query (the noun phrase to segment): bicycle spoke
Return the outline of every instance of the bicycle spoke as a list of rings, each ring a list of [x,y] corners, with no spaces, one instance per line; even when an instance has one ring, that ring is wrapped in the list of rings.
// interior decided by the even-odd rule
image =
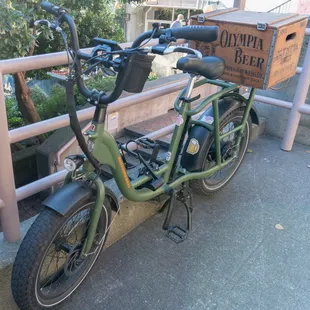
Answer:
[[[238,137],[240,133],[239,131],[230,134],[224,138],[221,142],[221,158],[223,163],[228,160],[234,155],[234,151],[237,146],[236,143]],[[235,166],[235,161],[233,161],[221,169],[217,171],[207,178],[206,177],[205,181],[209,182],[211,186],[218,184],[228,176],[233,170]],[[215,156],[214,151],[214,140],[210,149],[208,157],[208,163],[205,168],[206,170],[210,169],[216,165],[215,160],[214,162]],[[242,123],[240,122],[231,121],[223,127],[221,131],[220,130],[221,135],[228,133],[238,126]]]

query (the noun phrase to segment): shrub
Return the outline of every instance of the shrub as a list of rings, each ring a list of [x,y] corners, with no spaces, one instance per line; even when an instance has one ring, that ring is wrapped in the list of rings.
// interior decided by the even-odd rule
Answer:
[[[5,103],[6,105],[7,114],[8,124],[9,129],[12,129],[20,127],[24,125],[24,121],[23,120],[20,112],[15,98],[13,97],[6,97]]]
[[[54,85],[51,90],[50,95],[43,100],[40,101],[36,103],[36,106],[41,119],[47,119],[65,114],[66,112],[67,114],[66,102],[66,98],[65,89],[59,85]]]
[[[85,82],[86,86],[91,90],[96,89],[99,91],[111,92],[114,88],[116,78],[114,77],[105,77],[101,74],[97,74],[97,75],[92,76],[87,80]],[[86,102],[85,98],[79,93],[77,87],[75,87],[75,92],[76,102],[77,106],[83,106]]]
[[[47,94],[39,87],[36,84],[31,90],[31,98],[35,105],[37,106],[39,105],[48,98]]]
[[[66,93],[65,88],[57,84],[52,87],[49,97],[40,87],[36,86],[31,89],[31,97],[35,105],[42,120],[43,120],[62,115],[67,113],[66,98]],[[115,83],[116,77],[105,77],[101,74],[96,74],[84,82],[89,89],[96,89],[99,91],[109,92],[113,90]],[[6,97],[6,104],[8,118],[9,129],[17,128],[23,126],[24,123],[15,98],[11,97]],[[77,88],[75,85],[75,100],[76,98],[77,109],[82,109],[86,102],[85,98],[79,93]],[[157,78],[156,74],[152,72],[148,78],[149,81],[158,79]]]

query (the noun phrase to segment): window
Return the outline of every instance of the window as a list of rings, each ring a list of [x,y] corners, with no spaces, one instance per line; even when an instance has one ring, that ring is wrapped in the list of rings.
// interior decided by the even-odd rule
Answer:
[[[186,9],[175,9],[174,12],[174,20],[176,20],[178,15],[181,14],[184,16],[185,20],[188,18],[188,11],[190,10]]]
[[[164,20],[171,21],[172,19],[172,15],[173,11],[172,9],[160,8],[156,8],[154,11],[154,19],[157,20]]]

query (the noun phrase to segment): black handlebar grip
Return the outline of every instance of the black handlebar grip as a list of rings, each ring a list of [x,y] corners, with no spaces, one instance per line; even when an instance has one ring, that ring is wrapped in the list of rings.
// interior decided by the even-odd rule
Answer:
[[[191,54],[195,54],[195,53],[194,51],[189,49],[185,47],[179,46],[181,47],[176,47],[174,50],[174,52],[177,52]]]
[[[214,41],[217,40],[218,36],[219,29],[218,26],[199,26],[191,25],[193,26],[188,26],[176,28],[168,29],[165,31],[169,30],[171,31],[171,35],[177,39],[195,40],[204,42],[209,43]]]
[[[54,15],[57,14],[58,10],[58,7],[51,3],[47,1],[45,1],[41,3],[41,8],[47,12]]]

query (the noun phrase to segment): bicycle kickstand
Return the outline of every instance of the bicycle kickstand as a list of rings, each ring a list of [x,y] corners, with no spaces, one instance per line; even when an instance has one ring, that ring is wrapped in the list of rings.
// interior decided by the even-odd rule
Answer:
[[[192,208],[190,204],[189,206],[187,202],[188,200],[191,204],[191,199],[186,199],[186,197],[184,197],[183,193],[181,193],[181,197],[177,197],[177,194],[174,189],[171,194],[170,204],[168,206],[167,214],[163,225],[163,229],[168,231],[167,232],[166,237],[170,239],[177,244],[183,242],[187,237],[192,228]],[[169,226],[172,217],[173,211],[177,201],[179,201],[185,206],[187,213],[187,228],[185,229],[178,225]]]

